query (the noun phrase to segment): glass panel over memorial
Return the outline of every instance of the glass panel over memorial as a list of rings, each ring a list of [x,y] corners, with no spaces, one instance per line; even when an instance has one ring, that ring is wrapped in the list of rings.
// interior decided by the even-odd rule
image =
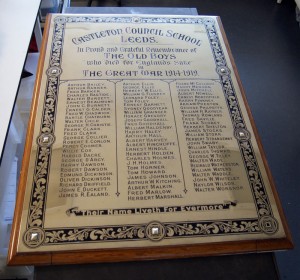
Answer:
[[[235,75],[215,17],[200,17],[110,16],[53,16],[45,59],[31,153],[21,229],[24,243],[19,242],[19,251],[29,252],[33,248],[37,251],[100,248],[111,248],[149,246],[168,245],[260,239],[267,239],[272,233],[277,239],[285,236],[266,172]]]

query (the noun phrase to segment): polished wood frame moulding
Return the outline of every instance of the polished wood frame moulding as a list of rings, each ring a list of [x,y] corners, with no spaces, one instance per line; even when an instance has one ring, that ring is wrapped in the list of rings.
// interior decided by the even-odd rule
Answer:
[[[73,15],[49,15],[46,21],[26,141],[8,257],[8,265],[41,265],[125,261],[193,257],[289,249],[293,248],[291,237],[275,186],[245,95],[229,46],[226,36],[219,17],[194,16]],[[170,90],[176,132],[181,129],[175,103],[171,94],[174,88],[173,82],[200,83],[208,82],[224,94],[223,108],[227,112],[230,125],[224,121],[224,125],[234,136],[229,144],[235,146],[242,166],[240,171],[247,180],[244,187],[253,201],[250,207],[247,203],[249,199],[238,209],[239,201],[229,199],[239,196],[238,192],[223,193],[227,200],[220,206],[220,196],[207,196],[206,200],[196,201],[199,195],[195,194],[189,197],[190,184],[185,184],[183,193],[174,195],[174,199],[150,202],[135,203],[139,209],[163,209],[168,205],[179,213],[167,213],[130,215],[133,203],[127,205],[120,197],[127,195],[126,191],[122,193],[118,185],[116,195],[111,202],[115,210],[127,209],[126,220],[120,217],[111,216],[112,224],[103,216],[103,223],[99,225],[93,217],[88,219],[92,224],[88,225],[82,220],[83,208],[95,202],[95,198],[88,200],[85,204],[78,200],[68,199],[62,200],[67,204],[57,206],[55,197],[50,201],[56,188],[53,183],[53,171],[61,162],[56,162],[53,166],[54,150],[64,135],[54,131],[54,123],[59,128],[58,122],[64,122],[56,110],[63,98],[64,86],[74,79],[69,74],[73,71],[67,63],[74,61],[74,68],[80,68],[84,61],[80,55],[84,48],[80,49],[80,44],[100,49],[106,46],[113,48],[118,44],[120,39],[124,47],[141,47],[141,40],[145,40],[147,48],[153,43],[167,44],[198,53],[186,59],[193,69],[186,70],[185,66],[174,66],[167,55],[166,59],[172,65],[167,67],[159,66],[162,71],[156,72],[148,65],[142,75],[138,72],[146,67],[113,65],[112,59],[116,57],[125,64],[123,53],[117,47],[117,55],[103,57],[99,77],[82,77],[74,70],[76,81],[101,82],[102,86],[111,83],[116,94],[118,83],[144,81],[149,83],[162,95],[165,89]],[[125,38],[126,30],[137,30],[136,27],[152,29],[141,37],[131,33],[131,39]],[[217,206],[220,211],[209,211],[181,213],[179,209],[199,209]],[[180,159],[182,174],[187,171],[184,154],[180,152]],[[144,56],[145,64],[150,53],[141,51],[133,57]],[[63,209],[62,213],[51,220],[53,209]],[[142,76],[151,72],[160,74],[159,78]],[[177,144],[186,142],[185,138],[177,135]],[[171,167],[166,163],[165,170],[177,169],[173,162]],[[203,59],[206,68],[201,68],[197,60]],[[72,220],[80,219],[75,226],[68,223]],[[123,145],[119,130],[118,146]],[[183,76],[187,73],[197,75],[192,78]],[[116,79],[110,75],[113,71],[119,75]],[[116,106],[114,110],[115,116],[121,109]],[[37,166],[43,166],[43,172],[37,171]],[[110,60],[108,66],[104,65],[104,59]],[[75,44],[78,53],[71,52]],[[188,182],[187,176],[179,182]],[[107,209],[101,207],[100,213],[104,213]],[[107,203],[100,197],[101,205]],[[202,56],[202,49],[209,52]],[[79,26],[77,34],[73,27]],[[173,57],[182,57],[177,52]],[[131,77],[119,76],[126,73]],[[55,205],[47,208],[46,203]],[[51,123],[44,126],[49,118]],[[45,218],[51,226],[47,227]],[[116,95],[113,103],[117,104]],[[95,34],[100,30],[106,32]],[[101,75],[108,72],[109,76]],[[160,76],[166,73],[168,77]],[[172,72],[174,68],[179,72]]]

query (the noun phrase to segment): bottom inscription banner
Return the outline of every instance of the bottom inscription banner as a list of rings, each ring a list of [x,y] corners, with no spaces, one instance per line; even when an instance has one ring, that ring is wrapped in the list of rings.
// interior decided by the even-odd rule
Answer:
[[[8,260],[10,265],[29,264],[53,264],[135,260],[184,257],[260,251],[292,248],[291,238],[274,185],[219,18],[208,16],[192,16],[64,15],[48,15],[41,52],[22,168]]]

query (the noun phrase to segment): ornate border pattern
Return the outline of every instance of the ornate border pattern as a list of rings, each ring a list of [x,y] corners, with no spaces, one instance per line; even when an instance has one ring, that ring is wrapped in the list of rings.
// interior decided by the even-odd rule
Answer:
[[[129,241],[147,240],[154,241],[161,241],[163,238],[168,239],[183,237],[205,237],[213,235],[226,235],[232,233],[236,234],[255,233],[261,233],[257,219],[246,219],[242,221],[230,220],[206,221],[185,222],[167,223],[162,224],[162,223],[155,221],[147,224],[112,226],[92,227],[63,228],[59,229],[47,229],[45,232],[45,236],[44,245],[86,242],[113,241],[120,241],[124,240]]]
[[[260,233],[273,234],[278,230],[278,222],[274,217],[262,177],[251,141],[251,136],[246,126],[235,91],[226,59],[218,35],[214,18],[199,17],[189,18],[142,17],[84,16],[57,16],[54,20],[54,26],[49,63],[49,67],[46,71],[47,77],[46,87],[40,131],[40,135],[37,140],[38,144],[33,177],[33,182],[27,221],[27,229],[23,236],[23,241],[26,246],[33,248],[44,245],[72,243],[116,241],[124,240],[129,241],[147,239],[153,241],[165,239],[184,237],[214,236],[236,234],[256,234]],[[161,23],[184,24],[204,24],[216,64],[216,71],[219,76],[234,130],[234,136],[237,140],[247,174],[259,219],[200,221],[168,223],[152,222],[148,224],[113,226],[44,229],[45,202],[47,195],[48,177],[51,160],[52,146],[55,140],[55,120],[60,76],[62,72],[61,65],[63,46],[64,31],[67,23],[75,23],[78,22],[101,23],[143,23],[154,24]]]
[[[243,156],[244,163],[254,200],[256,203],[257,212],[262,231],[269,234],[277,232],[278,228],[278,221],[273,217],[273,213],[262,177],[251,141],[250,142],[251,135],[246,126],[240,107],[235,91],[226,60],[215,26],[214,20],[205,20],[206,29],[210,42],[221,83],[234,130],[234,135],[238,142],[240,151]],[[272,223],[270,223],[265,227],[265,220],[272,220]]]

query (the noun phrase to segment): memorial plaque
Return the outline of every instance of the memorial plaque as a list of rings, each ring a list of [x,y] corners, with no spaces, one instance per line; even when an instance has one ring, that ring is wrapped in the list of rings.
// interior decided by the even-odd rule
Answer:
[[[9,255],[9,264],[54,264],[184,257],[260,251],[292,248],[291,239],[279,201],[236,70],[219,18],[203,16],[70,15],[49,15],[46,25],[22,169]]]

